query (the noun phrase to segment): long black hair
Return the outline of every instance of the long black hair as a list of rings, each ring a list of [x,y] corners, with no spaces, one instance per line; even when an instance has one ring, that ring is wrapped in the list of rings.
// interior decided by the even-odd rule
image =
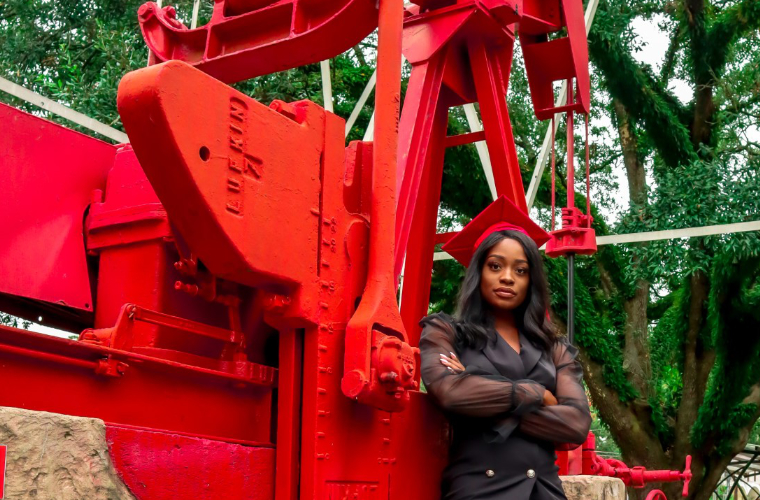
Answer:
[[[530,282],[526,298],[514,311],[516,325],[526,338],[536,346],[547,351],[557,342],[558,335],[555,327],[546,315],[549,303],[548,286],[542,259],[537,246],[533,240],[519,231],[505,230],[490,234],[479,246],[474,253],[460,289],[454,321],[456,332],[456,341],[459,345],[481,348],[489,341],[495,340],[494,318],[489,305],[483,298],[480,291],[482,270],[492,247],[505,238],[513,239],[522,245],[528,261]]]

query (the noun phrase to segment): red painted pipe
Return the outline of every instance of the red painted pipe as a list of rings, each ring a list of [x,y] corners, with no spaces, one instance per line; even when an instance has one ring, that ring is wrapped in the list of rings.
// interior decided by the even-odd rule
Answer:
[[[377,63],[377,85],[375,95],[375,126],[373,144],[372,193],[370,237],[369,268],[368,276],[376,277],[383,276],[389,281],[395,281],[388,271],[388,266],[393,264],[395,248],[395,209],[399,111],[400,107],[401,51],[403,24],[403,0],[380,0]],[[381,284],[369,282],[365,295],[372,294],[371,290]]]
[[[567,208],[575,207],[574,196],[574,140],[574,121],[573,110],[568,110],[567,115],[567,201]],[[574,81],[569,79],[567,89],[567,105],[571,106],[574,100]]]
[[[97,362],[87,361],[55,354],[48,353],[35,350],[12,346],[0,344],[0,352],[4,352],[37,359],[54,362],[71,366],[75,366],[84,368],[94,370],[99,366]]]

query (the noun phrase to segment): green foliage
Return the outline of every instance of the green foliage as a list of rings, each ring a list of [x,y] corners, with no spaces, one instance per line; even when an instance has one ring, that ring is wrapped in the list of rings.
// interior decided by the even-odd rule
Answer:
[[[442,311],[450,313],[456,309],[456,300],[459,289],[459,285],[462,281],[464,277],[464,268],[456,262],[452,260],[434,262],[433,275],[431,288],[430,307],[430,313],[438,312]]]
[[[604,457],[607,458],[611,456],[617,459],[620,459],[620,450],[611,434],[607,425],[597,416],[592,414],[593,418],[590,431],[594,433],[596,444],[596,451]]]
[[[42,0],[7,0],[0,3],[0,75],[117,129],[123,130],[116,108],[116,95],[121,76],[147,65],[148,53],[139,30],[136,13],[143,0],[61,0],[53,2]],[[236,88],[266,104],[277,98],[288,101],[309,99],[322,104],[322,89],[319,65],[315,64],[258,78],[237,84]],[[345,117],[349,115],[373,71],[372,67],[358,63],[355,55],[347,53],[332,60],[332,80],[336,113]],[[0,92],[0,101],[72,127],[72,124]],[[189,26],[193,0],[171,1],[176,8],[178,19]],[[371,115],[371,107],[365,107],[352,132],[351,139],[361,138]],[[203,0],[198,21],[201,25],[209,19],[213,2]]]
[[[621,100],[634,118],[641,121],[664,164],[671,167],[696,158],[687,126],[681,119],[682,112],[676,98],[663,88],[653,75],[650,68],[642,66],[635,61],[620,34],[630,17],[623,4],[614,4],[601,0],[595,23],[595,29],[589,34],[589,51],[594,63],[604,74],[604,83],[609,92]]]
[[[715,2],[677,2],[665,6],[638,0],[622,2],[601,2],[589,47],[593,64],[600,70],[605,89],[625,106],[638,141],[638,159],[647,165],[649,188],[644,206],[635,206],[614,225],[615,232],[625,233],[684,228],[758,220],[760,213],[756,192],[760,187],[758,146],[747,132],[757,125],[760,84],[757,29],[760,24],[760,4],[750,0]],[[639,283],[652,288],[647,309],[649,327],[647,340],[652,375],[647,387],[648,417],[638,416],[643,425],[649,418],[665,453],[686,453],[673,449],[677,429],[685,429],[691,433],[691,454],[718,456],[731,453],[740,443],[742,429],[751,428],[760,413],[755,404],[746,400],[760,382],[756,360],[760,349],[756,334],[760,329],[757,319],[760,241],[756,233],[738,233],[677,240],[664,240],[616,247],[614,254],[626,265],[614,268],[618,290],[621,283]],[[652,68],[635,61],[642,42],[633,39],[630,24],[635,18],[659,16],[660,24],[672,33],[671,48],[659,77]],[[691,363],[701,363],[711,368],[706,386],[687,396],[696,399],[697,415],[682,413],[685,380],[685,348],[695,349]],[[693,92],[692,101],[684,105],[666,87],[671,75],[688,84]],[[706,282],[708,300],[695,308],[693,290]],[[695,344],[687,342],[689,328],[698,328]],[[610,265],[599,257],[603,269]],[[624,452],[629,445],[619,442]]]
[[[750,434],[750,436],[748,442],[754,444],[760,444],[760,421],[756,422]]]
[[[141,1],[93,0],[65,0],[54,2],[39,0],[10,0],[0,3],[0,70],[4,77],[118,129],[122,129],[116,108],[116,92],[120,78],[128,71],[144,66],[147,61],[147,51],[142,41],[136,19],[136,12]],[[60,119],[40,111],[32,105],[12,99],[0,93],[0,99],[34,113],[56,121]]]
[[[650,397],[650,403],[653,413],[653,422],[659,435],[667,442],[674,438],[672,424],[676,418],[683,387],[683,346],[688,326],[689,303],[690,295],[688,286],[681,286],[668,297],[670,305],[654,327],[650,329],[651,364],[652,371],[653,393]]]
[[[606,302],[602,296],[592,296],[593,287],[588,286],[587,280],[593,279],[593,260],[576,256],[576,265],[577,271],[575,293],[575,342],[589,357],[603,366],[603,376],[605,384],[613,390],[622,401],[630,401],[640,395],[627,379],[623,364],[620,336],[616,333],[622,325],[622,312],[615,309],[614,304],[607,302],[605,307],[607,314],[601,315],[596,312],[600,310],[600,302]],[[552,307],[556,315],[565,324],[567,320],[567,265],[565,259],[545,259],[545,265],[549,279]]]
[[[712,23],[706,27],[706,37],[708,41],[705,45],[705,52],[700,56],[704,58],[705,64],[708,68],[723,68],[726,64],[733,45],[739,37],[747,32],[757,28],[760,23],[760,2],[752,0],[745,0],[736,3],[718,14]]]
[[[17,318],[17,317],[4,313],[0,312],[0,325],[7,326],[14,328],[28,329],[31,325],[31,322]]]
[[[696,423],[692,431],[692,441],[699,447],[711,439],[721,454],[727,453],[738,429],[754,422],[757,418],[758,409],[755,404],[746,404],[742,401],[749,393],[752,386],[760,383],[760,365],[756,362],[760,355],[760,301],[760,252],[755,250],[750,258],[738,260],[729,252],[722,253],[715,260],[712,275],[713,286],[708,303],[708,326],[717,354],[716,365],[711,375],[710,385]],[[722,418],[716,420],[715,416],[720,414]]]

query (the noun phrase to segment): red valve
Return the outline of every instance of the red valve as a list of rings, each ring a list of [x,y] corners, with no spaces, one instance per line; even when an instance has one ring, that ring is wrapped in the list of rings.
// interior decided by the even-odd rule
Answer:
[[[584,462],[589,464],[588,470],[584,464],[584,474],[590,474],[594,475],[620,478],[626,485],[636,488],[644,488],[646,484],[660,482],[675,482],[683,480],[684,484],[681,496],[688,496],[689,485],[692,478],[691,465],[692,458],[689,454],[686,458],[683,472],[668,470],[657,470],[651,471],[641,466],[630,467],[621,461],[614,459],[604,459],[597,455],[592,442],[590,446],[584,446],[583,452],[584,456]],[[663,495],[661,496],[653,495],[660,490],[655,490],[646,498],[654,500],[667,498]]]
[[[685,468],[681,475],[684,481],[684,484],[682,492],[682,496],[684,497],[688,496],[689,486],[692,476],[691,467],[690,469],[692,459],[691,455],[687,455],[685,462]]]

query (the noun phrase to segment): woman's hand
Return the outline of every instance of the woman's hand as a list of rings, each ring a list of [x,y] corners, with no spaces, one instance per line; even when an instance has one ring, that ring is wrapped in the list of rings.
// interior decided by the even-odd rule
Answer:
[[[454,353],[450,351],[450,357],[440,353],[440,360],[443,365],[446,366],[451,373],[456,374],[464,372],[465,368]]]
[[[553,406],[558,404],[558,402],[556,398],[549,390],[545,390],[543,397],[543,405],[546,406]]]

